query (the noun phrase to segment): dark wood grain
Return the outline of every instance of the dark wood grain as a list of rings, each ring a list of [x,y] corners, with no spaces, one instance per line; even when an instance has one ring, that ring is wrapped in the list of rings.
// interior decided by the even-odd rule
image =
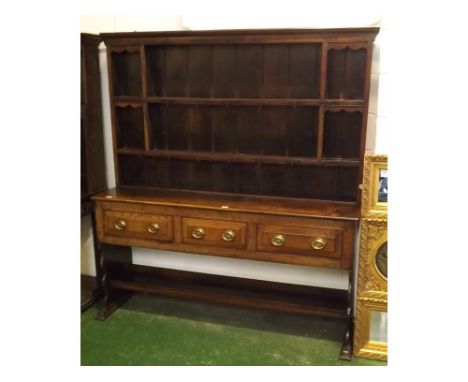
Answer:
[[[210,97],[210,85],[212,82],[213,65],[215,65],[213,58],[212,47],[208,46],[188,46],[188,72],[189,90],[188,92],[190,97]]]
[[[112,67],[113,89],[113,95],[118,96],[133,96],[142,97],[142,86],[141,61],[139,47],[137,51],[130,51],[126,50],[120,51],[110,51],[111,58],[113,63]]]
[[[117,153],[138,156],[133,161],[117,155],[116,169],[145,168],[156,162],[143,158],[149,156],[169,159],[168,181],[155,182],[156,178],[147,172],[133,175],[117,173],[118,183],[127,186],[164,187],[206,191],[249,192],[259,195],[360,202],[356,197],[359,193],[357,177],[343,176],[351,171],[338,171],[334,166],[358,166],[357,176],[362,173],[362,158],[366,127],[362,112],[367,108],[370,44],[376,32],[375,28],[362,30],[280,31],[246,32],[242,43],[210,43],[212,37],[240,37],[239,32],[207,32],[191,34],[155,34],[153,38],[169,38],[167,43],[154,45],[145,40],[150,34],[126,34],[125,38],[135,36],[135,42],[112,47],[110,64],[114,98],[114,128],[117,141]],[[231,163],[254,163],[258,178],[250,188],[238,176],[240,167]],[[270,38],[299,37],[309,35],[311,42],[271,43]],[[183,37],[210,37],[206,44],[180,44],[178,38]],[[139,95],[134,83],[137,74],[141,76],[142,89]],[[211,165],[206,163],[189,163],[193,160],[213,161]],[[307,177],[317,178],[304,180],[306,188],[297,186]],[[119,80],[126,69],[130,77]],[[233,178],[223,180],[225,174],[232,174]],[[288,165],[301,167],[288,171]],[[343,186],[346,192],[339,192],[337,186]],[[357,36],[362,37],[367,33],[366,38],[354,41]],[[136,114],[141,106],[142,116]],[[117,41],[107,35],[108,41]],[[308,169],[303,166],[322,167]]]
[[[144,116],[144,109],[139,105],[125,107],[118,107],[115,109],[117,144],[117,148],[136,148],[145,149]]]
[[[213,57],[213,61],[212,66],[213,70],[211,88],[212,86],[212,95],[216,98],[237,98],[237,49],[235,45],[223,45],[214,46],[212,51]]]
[[[323,158],[348,159],[359,159],[361,148],[361,138],[362,120],[363,116],[361,112],[343,109],[339,111],[326,111],[324,118],[323,149]]]
[[[263,80],[264,67],[263,46],[259,45],[243,46],[241,53],[237,55],[238,64],[237,69],[238,97],[246,99],[253,99],[255,100],[259,98],[263,95]]]
[[[266,45],[264,48],[264,81],[263,85],[264,89],[264,98],[288,98],[290,93],[288,76],[289,74],[289,49],[288,45],[282,45],[277,44],[273,45]]]
[[[341,46],[335,45],[328,50],[327,71],[327,98],[342,99],[364,99],[364,92],[366,72],[366,63],[367,53],[366,48],[356,47],[356,50],[353,46],[345,45]]]
[[[188,57],[186,49],[178,46],[169,46],[164,51],[164,82],[165,92],[167,96],[188,96],[188,68],[189,70],[188,61]]]

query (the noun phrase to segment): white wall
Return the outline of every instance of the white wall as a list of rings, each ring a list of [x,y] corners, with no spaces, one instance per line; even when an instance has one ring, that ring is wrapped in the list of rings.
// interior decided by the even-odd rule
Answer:
[[[388,111],[385,106],[387,101],[381,94],[389,80],[389,69],[386,63],[385,42],[392,37],[389,29],[381,19],[378,9],[367,8],[367,12],[360,12],[354,17],[349,13],[343,18],[337,18],[336,13],[330,11],[318,12],[313,15],[275,18],[262,16],[262,18],[247,16],[237,20],[225,17],[210,18],[194,16],[81,16],[81,32],[93,33],[135,31],[198,29],[270,28],[364,27],[381,25],[381,30],[376,39],[373,58],[366,150],[385,153],[388,129]],[[193,271],[251,278],[263,280],[285,282],[294,284],[323,286],[333,288],[348,289],[348,275],[346,271],[325,269],[236,259],[135,248],[133,248],[133,262],[138,264]],[[113,169],[110,110],[105,46],[100,44],[100,62],[105,139],[107,178],[109,187],[115,186],[115,177]],[[93,275],[95,271],[93,260],[93,252],[91,232],[88,219],[84,218],[82,224],[81,256],[82,260],[82,273]],[[328,19],[323,15],[334,15]]]

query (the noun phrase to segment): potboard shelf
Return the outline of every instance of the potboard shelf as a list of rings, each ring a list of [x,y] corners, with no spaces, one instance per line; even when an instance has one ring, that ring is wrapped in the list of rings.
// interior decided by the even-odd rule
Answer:
[[[324,288],[300,286],[240,278],[164,269],[130,264],[116,264],[111,284],[113,287],[142,293],[149,293],[162,296],[210,301],[224,304],[248,306],[252,308],[256,308],[318,316],[341,318],[346,318],[346,310],[342,308],[346,301],[347,295],[346,291],[335,290]]]

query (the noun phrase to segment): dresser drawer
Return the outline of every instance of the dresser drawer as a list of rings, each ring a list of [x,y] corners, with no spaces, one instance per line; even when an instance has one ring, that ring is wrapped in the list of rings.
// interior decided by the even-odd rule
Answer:
[[[104,210],[103,216],[104,226],[104,231],[106,235],[135,238],[152,239],[159,241],[172,242],[174,238],[173,231],[173,224],[171,216],[167,216],[152,214],[148,214],[124,211],[112,210]]]
[[[342,230],[325,229],[318,227],[299,227],[279,225],[257,225],[257,248],[259,251],[278,252],[325,257],[339,259],[342,255]]]
[[[225,221],[185,218],[182,218],[182,238],[184,243],[212,246],[236,248],[246,248],[246,236],[247,226],[245,223]]]

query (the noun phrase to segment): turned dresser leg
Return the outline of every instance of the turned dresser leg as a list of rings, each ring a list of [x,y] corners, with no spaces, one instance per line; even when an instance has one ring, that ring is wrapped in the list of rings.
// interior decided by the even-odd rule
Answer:
[[[346,315],[347,313],[345,331],[340,354],[340,359],[343,360],[350,361],[352,357],[353,333],[354,333],[353,326],[353,300],[354,302],[353,293],[353,281],[353,271],[350,271],[349,278],[349,282],[347,298],[347,306]]]
[[[100,320],[105,320],[131,297],[132,297],[133,293],[128,291],[116,290],[112,290],[112,298],[105,299],[105,303],[103,308],[100,311],[97,318]]]
[[[112,274],[110,271],[111,264],[110,259],[122,262],[131,261],[131,248],[110,245],[99,243],[96,247],[96,252],[99,259],[100,277],[100,281],[104,294],[103,302],[104,306],[100,311],[97,318],[100,320],[104,320],[128,300],[134,293],[130,291],[126,291],[118,289],[112,288],[111,283],[111,278]]]

